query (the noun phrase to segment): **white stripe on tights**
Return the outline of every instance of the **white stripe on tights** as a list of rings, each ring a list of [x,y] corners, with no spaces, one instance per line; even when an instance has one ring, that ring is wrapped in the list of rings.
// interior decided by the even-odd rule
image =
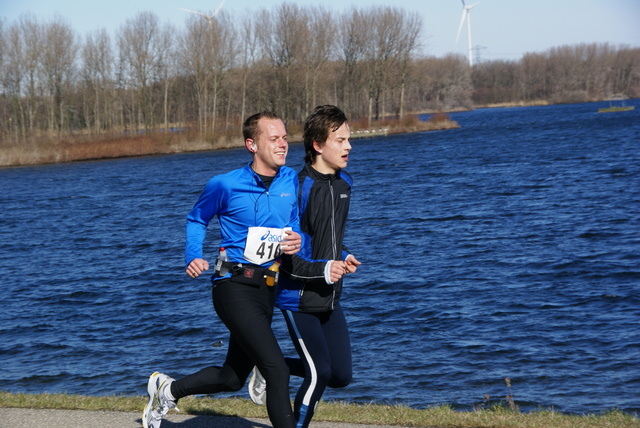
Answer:
[[[303,399],[303,405],[310,406],[311,397],[316,387],[317,381],[317,371],[315,367],[314,363],[310,355],[300,334],[294,319],[291,311],[287,310],[286,314],[290,322],[294,329],[298,342],[306,360],[310,366],[311,374],[311,382],[309,387]]]

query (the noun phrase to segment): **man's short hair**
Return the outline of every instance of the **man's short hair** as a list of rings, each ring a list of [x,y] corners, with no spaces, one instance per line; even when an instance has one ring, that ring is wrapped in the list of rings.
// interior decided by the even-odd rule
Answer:
[[[243,134],[244,140],[250,139],[255,141],[259,135],[260,131],[258,124],[259,120],[263,118],[272,119],[281,119],[275,112],[265,110],[248,117],[243,124]]]
[[[303,137],[305,149],[305,162],[310,164],[314,162],[318,154],[314,148],[312,143],[317,142],[321,147],[325,144],[329,136],[330,132],[335,132],[348,120],[344,112],[336,106],[332,105],[323,105],[315,108],[314,112],[306,119],[304,126]]]

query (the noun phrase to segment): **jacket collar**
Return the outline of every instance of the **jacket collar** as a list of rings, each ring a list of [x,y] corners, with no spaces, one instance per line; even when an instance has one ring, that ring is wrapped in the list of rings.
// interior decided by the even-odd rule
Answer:
[[[339,179],[341,170],[339,170],[332,174],[325,174],[321,173],[312,167],[310,163],[305,163],[304,169],[305,169],[308,175],[314,179],[320,180],[331,181]]]

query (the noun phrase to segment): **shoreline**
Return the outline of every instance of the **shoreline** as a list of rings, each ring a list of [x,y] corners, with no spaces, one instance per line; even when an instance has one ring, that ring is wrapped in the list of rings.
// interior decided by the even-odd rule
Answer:
[[[240,148],[244,143],[240,137],[233,138],[223,135],[214,141],[185,132],[176,134],[161,132],[156,132],[134,136],[127,135],[90,137],[82,133],[77,133],[61,136],[56,139],[48,139],[41,137],[33,137],[34,142],[11,143],[4,145],[0,140],[0,168],[31,166],[98,160],[103,160],[186,153],[191,153]],[[445,112],[426,110],[417,111],[406,115],[404,119],[381,118],[370,130],[365,124],[366,117],[350,121],[352,125],[352,139],[373,138],[383,136],[455,129],[460,128],[457,122],[451,120],[448,114],[453,113],[485,109],[498,109],[555,105],[572,103],[553,103],[542,99],[538,100],[484,104],[480,104],[467,109],[460,108]],[[290,143],[298,143],[302,141],[300,132],[291,134]],[[417,118],[424,115],[432,115],[427,121]],[[591,100],[587,103],[603,101]]]
[[[88,161],[175,154],[199,152],[241,148],[245,145],[241,138],[207,141],[188,134],[169,134],[157,132],[134,137],[128,136],[86,139],[86,136],[76,136],[63,138],[53,141],[46,141],[7,147],[0,151],[0,168],[33,166]],[[364,139],[392,135],[446,130],[460,128],[457,122],[450,120],[447,115],[436,115],[434,120],[420,121],[416,119],[405,124],[383,124],[366,129],[354,126],[351,139]],[[302,135],[292,134],[290,144],[302,143]]]

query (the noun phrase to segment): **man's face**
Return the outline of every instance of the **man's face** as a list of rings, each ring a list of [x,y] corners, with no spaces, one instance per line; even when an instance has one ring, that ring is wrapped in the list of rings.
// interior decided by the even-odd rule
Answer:
[[[284,123],[279,119],[275,119],[261,118],[258,123],[260,132],[255,142],[255,147],[254,168],[256,172],[265,175],[274,175],[280,167],[285,165],[288,151],[288,146],[286,129]]]
[[[349,153],[351,149],[350,138],[350,130],[349,126],[346,122],[335,131],[330,132],[326,142],[321,148],[319,144],[313,143],[318,154],[313,166],[320,172],[325,174],[334,173],[340,169],[344,169],[347,165]]]

